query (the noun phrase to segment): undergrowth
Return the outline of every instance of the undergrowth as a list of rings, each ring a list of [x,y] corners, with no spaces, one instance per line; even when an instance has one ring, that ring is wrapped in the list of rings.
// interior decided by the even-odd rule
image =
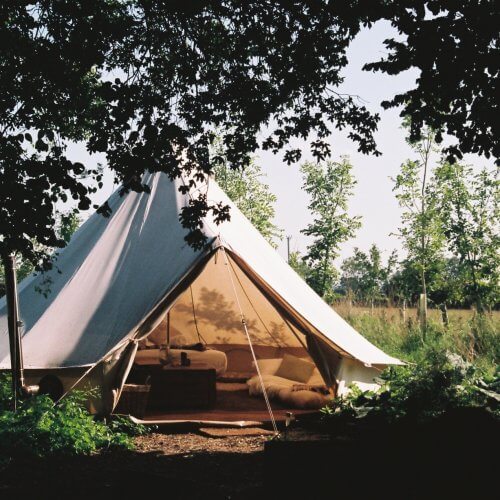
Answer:
[[[435,418],[452,410],[468,408],[481,408],[500,419],[500,371],[490,374],[452,353],[429,351],[426,360],[414,365],[391,367],[381,374],[381,389],[376,392],[363,392],[354,386],[348,394],[338,398],[322,410],[323,418],[327,421],[350,421],[367,418],[379,418],[388,423],[404,419],[420,422]]]
[[[373,312],[368,309],[354,307],[348,308],[341,304],[336,304],[335,308],[351,325],[370,341],[389,354],[409,362],[419,363],[426,360],[430,352],[452,352],[492,374],[500,363],[500,315],[496,312],[490,315],[473,315],[471,311],[450,310],[449,323],[446,327],[441,320],[439,311],[430,311],[426,339],[424,343],[415,312],[411,310],[403,321],[398,308],[376,308]]]
[[[88,455],[109,449],[124,449],[128,450],[133,448],[133,436],[147,432],[145,427],[136,425],[122,418],[115,418],[108,423],[96,419],[86,410],[85,403],[90,394],[79,391],[73,391],[56,404],[47,396],[41,395],[22,401],[16,412],[11,410],[11,401],[10,378],[5,375],[0,375],[0,459],[3,461],[22,456],[30,456],[43,457],[51,455]]]

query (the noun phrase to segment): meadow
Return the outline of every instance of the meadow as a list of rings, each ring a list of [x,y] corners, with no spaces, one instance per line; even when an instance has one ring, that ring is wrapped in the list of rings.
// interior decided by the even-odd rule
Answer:
[[[420,328],[416,308],[408,308],[404,311],[396,307],[378,307],[374,308],[352,305],[345,301],[338,301],[331,307],[368,339],[389,354],[411,362],[418,362],[424,360],[430,350],[449,351],[458,354],[467,361],[472,362],[490,372],[498,367],[500,359],[500,311],[495,311],[481,316],[468,309],[449,309],[448,314],[448,327],[444,324],[440,309],[428,309],[428,321],[427,338],[424,344]]]

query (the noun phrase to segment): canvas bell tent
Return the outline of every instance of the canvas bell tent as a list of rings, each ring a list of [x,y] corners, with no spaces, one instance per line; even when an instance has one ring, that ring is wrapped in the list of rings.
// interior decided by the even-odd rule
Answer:
[[[187,371],[199,372],[185,387],[185,396],[189,400],[189,388],[195,384],[200,398],[200,390],[215,391],[211,404],[214,412],[225,388],[227,394],[238,385],[259,375],[252,394],[251,383],[245,385],[249,407],[261,396],[268,396],[272,407],[276,395],[260,389],[268,377],[270,390],[276,389],[276,381],[291,380],[295,391],[300,383],[312,386],[321,383],[341,394],[352,381],[364,388],[374,388],[375,378],[384,366],[401,363],[371,344],[333,311],[284,261],[232,203],[211,178],[197,188],[206,193],[209,201],[221,201],[231,206],[231,220],[220,225],[207,218],[201,228],[209,240],[205,249],[193,250],[184,239],[187,232],[179,221],[179,211],[187,204],[192,193],[181,194],[178,189],[182,180],[171,181],[164,173],[145,174],[143,181],[150,187],[150,193],[113,194],[108,202],[113,212],[109,218],[94,213],[76,232],[68,245],[58,256],[51,271],[24,279],[19,288],[20,315],[24,324],[22,339],[25,374],[28,383],[36,384],[49,374],[58,378],[65,391],[78,387],[94,387],[93,410],[108,414],[117,405],[123,385],[137,367],[159,365],[161,346],[168,345],[171,366],[178,366],[179,356],[183,356]],[[0,370],[10,369],[6,303],[3,298],[0,302]],[[183,398],[182,368],[175,370],[174,380],[177,393],[173,397],[168,387],[157,388],[157,398],[165,390],[173,402]],[[239,398],[239,415],[245,414],[245,399]],[[211,381],[204,380],[203,368]]]

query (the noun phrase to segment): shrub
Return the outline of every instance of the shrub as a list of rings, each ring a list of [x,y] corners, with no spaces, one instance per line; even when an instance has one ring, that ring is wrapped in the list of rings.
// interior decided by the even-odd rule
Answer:
[[[362,392],[355,387],[347,396],[338,399],[321,411],[326,420],[333,419],[354,420],[362,418],[380,418],[389,423],[404,419],[409,419],[422,422],[439,416],[451,410],[462,408],[483,408],[500,418],[500,371],[491,376],[454,354],[433,352],[425,362],[413,366],[391,367],[381,375],[382,386],[379,392]]]
[[[88,455],[104,449],[114,448],[131,449],[134,443],[131,436],[146,432],[145,427],[125,423],[124,419],[113,420],[108,424],[102,421],[98,421],[85,409],[85,402],[88,398],[88,393],[74,391],[55,405],[48,396],[42,395],[23,401],[15,413],[8,408],[9,399],[8,378],[4,376],[0,383],[0,457],[5,458],[27,455],[42,457],[55,454],[70,455]]]

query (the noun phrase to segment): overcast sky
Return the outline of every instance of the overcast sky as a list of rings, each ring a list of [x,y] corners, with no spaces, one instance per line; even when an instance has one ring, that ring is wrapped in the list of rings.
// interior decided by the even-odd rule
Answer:
[[[362,226],[354,238],[342,245],[341,258],[351,256],[354,246],[366,250],[375,242],[383,251],[386,258],[394,247],[401,252],[401,245],[397,237],[390,235],[397,231],[400,219],[400,211],[394,196],[391,178],[396,175],[401,164],[405,159],[413,157],[410,149],[405,142],[398,110],[384,111],[380,106],[380,102],[413,87],[417,75],[417,71],[408,71],[398,76],[389,76],[378,73],[371,73],[360,70],[365,63],[377,60],[386,53],[382,41],[394,33],[387,22],[380,22],[369,30],[364,30],[353,42],[348,52],[349,64],[345,72],[345,80],[340,92],[361,96],[370,111],[379,113],[381,117],[376,135],[377,145],[383,156],[375,157],[357,153],[355,144],[343,134],[337,133],[330,139],[334,161],[343,155],[348,155],[353,165],[353,172],[358,182],[349,210],[351,214],[362,216]],[[298,165],[289,166],[284,163],[281,156],[260,150],[257,161],[267,176],[266,181],[278,199],[276,206],[276,222],[291,239],[291,250],[305,251],[308,239],[299,232],[312,219],[307,210],[308,198],[301,189],[302,181]],[[95,156],[90,158],[82,145],[74,145],[71,149],[71,158],[86,163],[104,162],[103,157]],[[102,203],[114,189],[111,175],[106,175],[104,188],[95,198],[96,203]],[[465,160],[479,167],[492,163],[477,157],[469,156]],[[298,141],[294,143],[304,149],[304,159],[310,159],[307,144]],[[285,258],[286,254],[286,238],[277,249]]]

